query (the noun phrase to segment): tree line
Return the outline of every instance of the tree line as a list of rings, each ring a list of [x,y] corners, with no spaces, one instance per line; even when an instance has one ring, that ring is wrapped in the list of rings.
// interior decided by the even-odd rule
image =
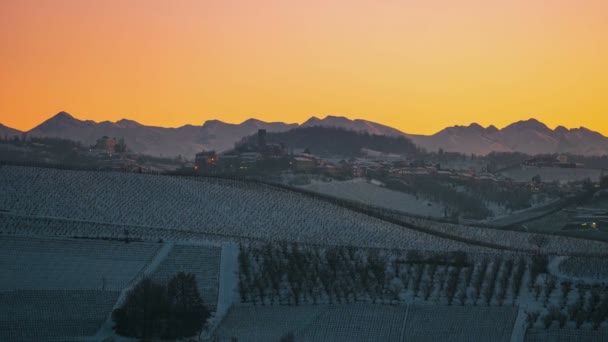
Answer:
[[[363,155],[362,149],[368,149],[385,153],[392,153],[404,155],[417,155],[424,152],[410,140],[405,137],[393,137],[381,135],[374,135],[364,132],[358,132],[341,128],[316,126],[314,127],[296,128],[285,132],[268,132],[267,137],[268,143],[283,143],[289,148],[309,149],[311,153],[322,156],[332,156],[357,157]],[[237,145],[252,144],[256,143],[257,135],[252,135],[242,139]]]

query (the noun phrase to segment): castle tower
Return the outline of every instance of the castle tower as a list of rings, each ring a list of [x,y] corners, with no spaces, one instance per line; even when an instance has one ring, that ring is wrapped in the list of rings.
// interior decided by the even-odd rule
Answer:
[[[261,148],[265,147],[266,145],[266,130],[264,129],[259,129],[258,132],[258,147]]]

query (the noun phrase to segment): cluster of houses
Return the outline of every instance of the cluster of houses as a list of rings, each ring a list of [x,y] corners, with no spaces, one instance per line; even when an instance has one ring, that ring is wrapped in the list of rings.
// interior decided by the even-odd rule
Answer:
[[[88,151],[89,156],[97,159],[100,169],[127,171],[134,171],[140,169],[135,160],[128,157],[126,144],[123,139],[117,139],[116,137],[102,136],[101,138],[97,139],[96,144],[91,146]]]
[[[355,178],[380,173],[395,177],[410,175],[428,175],[443,176],[450,179],[497,181],[502,180],[500,176],[487,172],[477,172],[473,170],[443,170],[438,163],[432,163],[411,159],[405,159],[400,156],[388,158],[370,156],[362,158],[340,159],[325,159],[311,153],[306,149],[298,153],[288,152],[285,144],[267,144],[266,139],[266,131],[262,129],[258,131],[256,144],[243,144],[236,146],[233,150],[220,154],[213,151],[204,151],[196,154],[194,168],[197,172],[232,172],[258,170],[268,170],[316,173],[331,176],[351,177]]]
[[[266,130],[260,129],[258,132],[256,144],[249,144],[249,143],[237,145],[234,149],[218,155],[215,151],[204,151],[196,154],[195,159],[194,169],[199,172],[239,172],[257,170],[284,170],[289,169],[300,172],[308,172],[328,167],[328,163],[308,151],[304,151],[300,153],[288,153],[286,146],[283,144],[268,144],[266,141]]]
[[[416,175],[438,176],[445,179],[458,180],[469,180],[492,181],[494,182],[507,180],[502,176],[484,171],[477,171],[473,169],[459,170],[452,170],[442,169],[440,164],[432,162],[427,162],[415,160],[404,160],[402,159],[390,161],[379,159],[351,159],[346,163],[352,171],[353,177],[359,177],[364,176],[370,172],[381,172],[393,177]]]

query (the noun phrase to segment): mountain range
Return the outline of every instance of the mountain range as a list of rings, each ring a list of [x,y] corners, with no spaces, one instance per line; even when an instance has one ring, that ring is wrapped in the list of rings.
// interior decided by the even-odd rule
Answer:
[[[134,121],[125,119],[114,122],[107,121],[99,122],[80,120],[65,112],[60,112],[31,130],[26,132],[28,136],[65,138],[91,145],[102,136],[122,137],[134,152],[158,156],[181,156],[190,157],[202,150],[215,150],[222,151],[232,148],[235,142],[264,128],[269,132],[281,132],[300,127],[334,127],[377,135],[383,135],[395,137],[405,136],[420,147],[429,151],[443,150],[447,152],[457,152],[469,154],[485,155],[491,152],[522,152],[530,155],[552,153],[568,153],[582,155],[608,155],[608,138],[599,133],[583,127],[568,129],[562,126],[552,129],[535,119],[516,122],[502,129],[498,129],[494,126],[484,127],[475,123],[468,126],[456,126],[448,127],[432,135],[421,135],[409,134],[388,126],[373,122],[359,119],[354,120],[337,116],[328,116],[323,119],[312,117],[300,125],[291,123],[275,122],[266,122],[251,118],[239,124],[226,123],[218,120],[208,120],[202,126],[188,125],[177,128],[168,128],[144,125]],[[0,124],[0,137],[9,137],[23,133]]]
[[[17,136],[21,135],[22,132],[18,130],[8,127],[4,125],[0,124],[0,138],[4,139],[5,138]]]
[[[579,155],[608,155],[608,138],[598,133],[583,127],[571,129],[560,126],[552,130],[544,124],[535,119],[530,119],[525,121],[519,121],[511,124],[502,129],[491,126],[485,128],[475,123],[468,126],[457,126],[449,127],[433,135],[428,136],[414,135],[407,135],[413,142],[429,151],[436,151],[441,148],[446,151],[480,155],[485,155],[491,152],[522,152],[530,155],[543,154],[568,153]]]

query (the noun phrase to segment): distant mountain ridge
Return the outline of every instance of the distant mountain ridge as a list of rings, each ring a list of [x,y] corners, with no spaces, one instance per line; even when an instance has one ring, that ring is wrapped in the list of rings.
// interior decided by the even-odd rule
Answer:
[[[560,126],[552,130],[543,123],[535,119],[515,122],[502,129],[491,126],[485,128],[475,123],[468,126],[451,126],[431,136],[408,135],[414,143],[430,151],[436,151],[441,148],[445,151],[477,154],[484,155],[494,151],[499,152],[520,152],[532,155],[539,154],[569,153],[580,155],[608,155],[608,138],[598,133],[583,127],[571,129]]]
[[[201,126],[187,125],[176,128],[169,128],[144,125],[132,120],[124,119],[114,122],[109,121],[97,122],[89,120],[80,120],[65,112],[61,112],[27,132],[28,136],[64,138],[79,141],[87,145],[93,145],[99,137],[106,136],[123,137],[129,148],[135,152],[149,155],[174,157],[180,155],[189,158],[193,158],[194,154],[203,150],[216,150],[220,151],[232,148],[235,142],[248,135],[255,133],[259,129],[265,129],[270,132],[283,131],[296,127],[296,124],[274,123],[268,123],[254,119],[247,120],[240,124],[231,124],[216,120],[208,120]]]
[[[397,137],[407,135],[404,133],[394,128],[377,123],[359,119],[352,120],[345,117],[335,116],[330,115],[323,119],[320,119],[314,116],[303,123],[300,127],[312,127],[316,126],[329,127],[336,127],[359,132],[364,132],[375,135],[383,135]]]
[[[114,122],[109,121],[97,122],[89,120],[80,120],[65,112],[60,112],[26,133],[30,136],[56,137],[80,141],[85,144],[94,144],[98,138],[105,135],[124,138],[128,146],[135,152],[152,155],[175,156],[180,155],[191,158],[194,154],[202,150],[212,150],[223,151],[232,148],[236,142],[264,128],[269,132],[282,132],[299,127],[334,127],[376,135],[384,135],[394,137],[405,136],[420,147],[429,151],[442,150],[470,154],[485,155],[491,152],[520,152],[529,154],[566,153],[585,155],[608,155],[608,138],[599,133],[583,127],[571,129],[560,126],[553,130],[537,120],[533,119],[516,122],[500,130],[494,126],[483,127],[475,123],[468,126],[454,126],[448,127],[432,135],[421,135],[409,134],[388,126],[370,121],[329,115],[322,119],[313,116],[302,124],[275,122],[266,122],[255,119],[249,119],[239,124],[226,123],[219,120],[207,120],[202,126],[188,125],[176,128],[168,128],[144,125],[132,120],[124,119]],[[20,135],[22,132],[0,124],[0,138]]]

